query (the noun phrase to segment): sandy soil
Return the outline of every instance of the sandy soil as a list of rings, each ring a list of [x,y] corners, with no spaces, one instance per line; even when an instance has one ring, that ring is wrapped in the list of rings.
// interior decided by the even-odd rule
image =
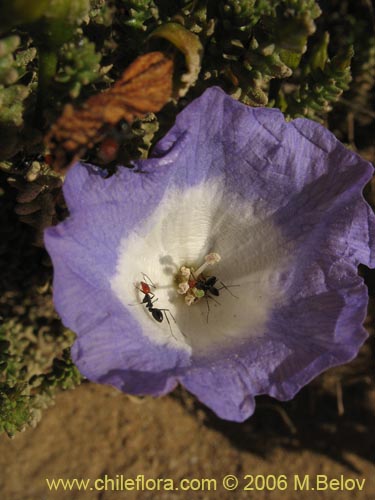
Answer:
[[[243,424],[226,423],[219,420],[180,389],[174,395],[157,400],[147,398],[142,400],[128,397],[111,388],[87,383],[76,390],[59,395],[53,408],[49,408],[37,429],[30,429],[11,440],[2,435],[0,441],[1,500],[95,499],[104,500],[120,498],[143,499],[209,499],[213,498],[228,499],[306,499],[371,499],[375,499],[374,436],[366,432],[375,412],[368,416],[362,415],[353,425],[335,415],[331,423],[327,420],[318,429],[306,419],[305,425],[296,427],[284,409],[289,409],[288,405],[273,406],[268,398],[260,399],[256,416]],[[172,478],[176,483],[183,478],[216,478],[217,491],[196,491],[192,492],[170,491],[49,491],[44,478],[98,478],[106,476],[114,478],[119,474],[131,479],[142,473],[147,478]],[[366,479],[363,491],[294,491],[294,474],[302,478],[308,473],[313,485],[317,474],[327,475],[329,479],[340,477]],[[243,491],[249,480],[244,475],[286,475],[288,483],[287,491]],[[226,491],[222,485],[222,478],[229,474],[237,475],[240,484],[235,492]],[[298,404],[305,407],[306,392],[302,391]]]

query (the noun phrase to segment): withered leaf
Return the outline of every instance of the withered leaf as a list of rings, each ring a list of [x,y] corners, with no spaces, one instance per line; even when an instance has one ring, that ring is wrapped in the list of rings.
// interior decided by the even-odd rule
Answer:
[[[90,97],[81,107],[76,109],[70,104],[66,105],[61,116],[51,128],[44,141],[52,156],[52,165],[55,170],[62,173],[87,150],[102,140],[107,129],[114,126],[123,119],[130,123],[136,118],[140,118],[150,112],[157,112],[167,103],[171,96],[172,90],[173,61],[161,52],[151,52],[137,58],[124,72],[121,78],[109,89],[99,94]]]

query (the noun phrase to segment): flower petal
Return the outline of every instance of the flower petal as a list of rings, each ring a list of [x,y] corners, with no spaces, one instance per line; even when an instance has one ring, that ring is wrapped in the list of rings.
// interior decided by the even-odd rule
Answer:
[[[54,263],[54,300],[56,308],[62,318],[65,325],[80,335],[72,349],[72,355],[77,365],[83,374],[94,381],[106,381],[128,392],[133,392],[134,373],[153,372],[159,373],[159,377],[148,377],[149,385],[143,385],[143,393],[159,394],[169,390],[175,385],[173,371],[180,365],[190,362],[186,354],[177,349],[154,344],[142,335],[140,326],[135,319],[132,308],[144,307],[136,302],[127,307],[123,306],[112,292],[109,278],[115,271],[117,260],[117,251],[122,235],[127,232],[130,225],[136,223],[137,215],[129,211],[130,200],[124,201],[126,190],[125,184],[104,181],[90,166],[84,167],[78,166],[72,169],[66,184],[67,200],[72,212],[70,218],[54,228],[48,229],[45,234],[46,247]],[[74,181],[88,195],[74,196],[71,192]],[[129,172],[123,171],[124,178]]]
[[[111,179],[103,179],[95,167],[77,165],[68,174],[63,190],[72,216],[67,221],[46,232],[46,244],[54,263],[54,300],[65,324],[77,332],[78,338],[72,350],[73,358],[83,373],[92,380],[108,383],[134,394],[165,394],[180,382],[223,418],[241,421],[253,413],[255,395],[268,394],[283,400],[291,398],[304,385],[326,368],[352,359],[367,336],[362,326],[367,304],[366,290],[357,273],[358,263],[375,266],[375,218],[360,192],[374,171],[370,164],[345,147],[324,127],[303,118],[287,123],[279,110],[247,107],[230,98],[219,89],[212,87],[178,114],[175,126],[155,148],[153,158],[134,162],[134,170],[120,169]],[[212,271],[223,285],[218,302],[208,294],[205,301],[187,306],[175,290],[175,275],[181,266],[199,267],[208,252],[220,253],[222,259]],[[150,289],[150,294],[141,287],[142,280],[146,280]]]

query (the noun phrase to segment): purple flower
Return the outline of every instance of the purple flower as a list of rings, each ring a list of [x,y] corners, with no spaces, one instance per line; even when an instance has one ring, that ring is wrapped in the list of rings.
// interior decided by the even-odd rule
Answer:
[[[366,312],[367,290],[357,272],[358,263],[375,266],[375,218],[360,193],[372,174],[372,166],[338,142],[328,130],[304,118],[286,123],[280,111],[241,105],[217,88],[211,88],[179,114],[176,124],[156,148],[152,159],[136,162],[134,170],[120,168],[115,176],[104,180],[93,167],[77,164],[68,174],[63,191],[70,210],[70,218],[45,233],[46,245],[54,264],[54,302],[64,324],[78,334],[71,354],[80,371],[90,380],[113,385],[130,394],[163,395],[180,383],[223,418],[242,422],[254,412],[255,395],[268,394],[281,400],[291,399],[299,389],[324,370],[352,359],[367,336],[362,324]]]

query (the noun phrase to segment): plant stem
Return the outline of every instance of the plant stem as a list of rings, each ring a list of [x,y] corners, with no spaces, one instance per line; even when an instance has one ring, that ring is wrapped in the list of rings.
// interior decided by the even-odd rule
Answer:
[[[49,85],[56,72],[58,59],[56,51],[52,51],[39,46],[38,54],[39,58],[38,82],[37,98],[35,112],[35,122],[38,127],[43,126],[43,113]]]

